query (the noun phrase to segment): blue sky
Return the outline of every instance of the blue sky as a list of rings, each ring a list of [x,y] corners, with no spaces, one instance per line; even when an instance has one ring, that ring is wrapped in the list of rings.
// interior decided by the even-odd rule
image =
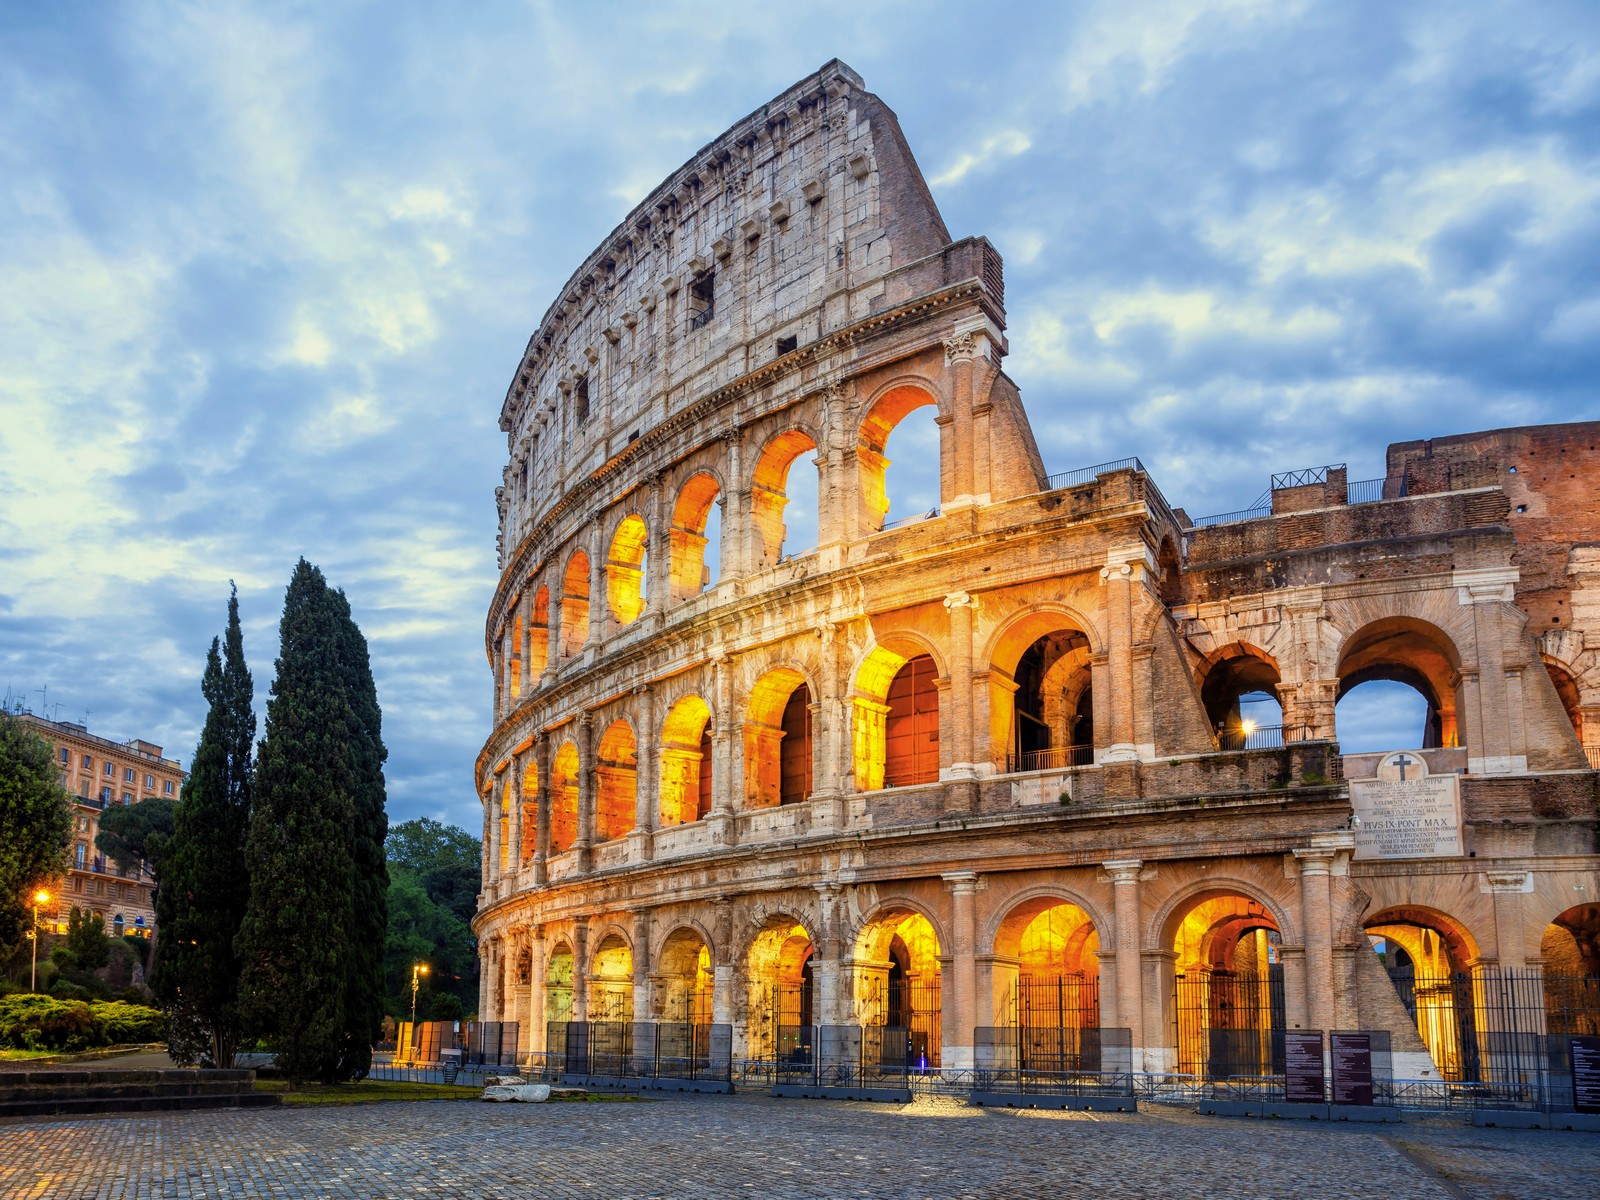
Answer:
[[[0,8],[0,693],[8,689],[110,738],[149,737],[187,761],[204,715],[197,678],[235,578],[261,703],[270,682],[283,585],[301,553],[345,589],[371,644],[385,718],[392,818],[433,815],[477,829],[470,764],[490,725],[482,622],[495,577],[493,492],[506,454],[498,407],[527,336],[568,273],[658,180],[732,122],[834,55],[847,60],[897,113],[954,235],[987,234],[1007,259],[1010,360],[1052,470],[1139,454],[1171,501],[1195,515],[1248,505],[1273,471],[1347,460],[1353,480],[1379,475],[1387,442],[1485,427],[1600,417],[1600,8],[1588,3],[1136,2],[971,6],[814,2],[801,7],[740,4],[13,4]],[[922,504],[912,478],[898,513]]]

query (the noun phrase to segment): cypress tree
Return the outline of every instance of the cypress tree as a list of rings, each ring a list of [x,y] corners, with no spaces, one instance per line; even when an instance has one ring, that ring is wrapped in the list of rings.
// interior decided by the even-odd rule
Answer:
[[[301,558],[288,586],[280,629],[280,650],[257,763],[256,786],[247,843],[251,896],[238,944],[243,964],[241,999],[248,1025],[268,1039],[280,1068],[293,1080],[339,1081],[347,1028],[346,1005],[355,891],[356,746],[351,734],[355,724],[340,658],[349,634],[320,572]]]
[[[156,903],[159,938],[151,982],[168,1015],[170,1031],[181,1043],[184,1031],[197,1025],[211,1063],[230,1067],[240,1038],[239,985],[240,965],[235,946],[250,894],[245,853],[253,779],[252,750],[256,727],[252,677],[245,663],[236,587],[230,597],[224,641],[213,638],[200,688],[210,707],[176,811],[172,835],[162,850]]]
[[[348,601],[341,590],[331,597],[341,628],[340,668],[353,722],[350,729],[353,776],[353,904],[345,1001],[345,1030],[340,1067],[341,1078],[362,1078],[370,1071],[372,1044],[380,1035],[384,1013],[385,977],[384,967],[389,879],[385,851],[387,829],[386,794],[383,765],[388,755],[381,739],[381,717],[366,640],[352,618]]]

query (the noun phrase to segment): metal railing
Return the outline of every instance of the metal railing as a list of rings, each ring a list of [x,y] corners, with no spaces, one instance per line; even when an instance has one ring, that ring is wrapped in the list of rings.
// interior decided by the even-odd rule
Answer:
[[[1328,474],[1332,470],[1344,470],[1347,464],[1340,463],[1277,473],[1271,477],[1271,490],[1275,491],[1289,488],[1326,483]]]
[[[713,316],[714,308],[709,306],[692,315],[689,319],[688,326],[690,330],[698,329],[709,323]]]
[[[1222,752],[1236,752],[1252,750],[1281,748],[1289,743],[1308,740],[1307,725],[1267,725],[1219,729],[1216,734],[1218,750]]]
[[[1375,502],[1384,499],[1384,488],[1387,481],[1384,477],[1370,480],[1355,481],[1347,484],[1346,503],[1352,505]]]
[[[1591,769],[1600,770],[1600,746],[1584,746],[1585,755]]]
[[[1094,745],[1085,744],[1007,753],[1005,761],[1005,772],[1012,773],[1090,766],[1094,764]]]
[[[883,531],[902,527],[938,517],[941,510],[936,506],[927,511],[900,518],[885,523],[882,527]]]
[[[1272,516],[1271,502],[1264,504],[1257,504],[1246,509],[1195,518],[1192,522],[1192,528],[1202,528],[1248,521]]]
[[[732,1079],[732,1027],[726,1024],[697,1024],[686,1022],[594,1022],[562,1021],[547,1023],[547,1049],[543,1054],[529,1056],[529,1064],[550,1077],[578,1078],[624,1086],[662,1079],[728,1082]]]
[[[1138,457],[1130,457],[1050,475],[1047,479],[1047,489],[1052,491],[1083,484],[1092,481],[1099,475],[1121,470],[1131,470],[1144,473],[1145,469]]]

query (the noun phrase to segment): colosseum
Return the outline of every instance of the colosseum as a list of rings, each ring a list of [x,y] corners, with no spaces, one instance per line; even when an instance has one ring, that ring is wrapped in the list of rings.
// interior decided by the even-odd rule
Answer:
[[[510,452],[500,489],[499,581],[485,627],[495,692],[493,729],[475,765],[486,844],[478,934],[484,1019],[516,1023],[518,1052],[537,1057],[566,1022],[725,1027],[735,1063],[780,1062],[798,1028],[900,1029],[919,1067],[959,1073],[1003,1042],[1088,1046],[1086,1031],[1120,1031],[1137,1075],[1281,1072],[1282,1031],[1388,1031],[1396,1078],[1468,1082],[1497,1069],[1497,1031],[1594,1033],[1600,1010],[1600,509],[1594,502],[1597,423],[1506,429],[1389,445],[1384,478],[1351,482],[1339,465],[1282,473],[1252,510],[1192,520],[1134,458],[1059,472],[1041,459],[1017,385],[1008,375],[1002,256],[982,236],[952,240],[891,110],[836,60],[737,123],[659,185],[572,274],[531,337],[500,410]],[[1384,752],[1340,753],[1339,701],[1351,688],[1384,679],[1417,692],[1423,716]],[[888,439],[906,421],[926,421],[934,502],[899,512]],[[802,530],[787,505],[803,494],[816,519]]]

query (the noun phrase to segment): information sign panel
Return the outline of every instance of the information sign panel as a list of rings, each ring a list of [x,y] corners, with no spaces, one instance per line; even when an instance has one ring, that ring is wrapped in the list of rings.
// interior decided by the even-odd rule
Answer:
[[[1287,1102],[1323,1103],[1325,1099],[1323,1048],[1323,1034],[1319,1031],[1285,1030],[1285,1056],[1286,1098]]]
[[[1374,1101],[1371,1036],[1363,1033],[1333,1033],[1330,1037],[1333,1103],[1339,1105],[1372,1105]]]
[[[1600,1037],[1585,1036],[1570,1038],[1574,1110],[1583,1113],[1600,1113]]]

